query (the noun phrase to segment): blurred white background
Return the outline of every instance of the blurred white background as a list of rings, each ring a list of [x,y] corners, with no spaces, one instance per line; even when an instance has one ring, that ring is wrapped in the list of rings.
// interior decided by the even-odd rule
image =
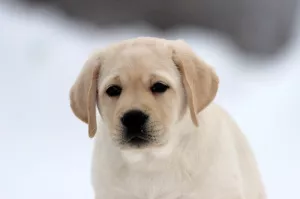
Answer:
[[[139,24],[101,29],[85,23],[76,23],[66,20],[56,12],[0,2],[0,166],[0,199],[80,199],[94,198],[90,182],[90,173],[92,142],[87,135],[87,126],[73,115],[69,106],[69,89],[87,57],[94,49],[103,47],[112,42],[138,36],[156,36],[168,38],[181,38],[186,40],[202,58],[215,67],[221,81],[220,88],[216,101],[227,109],[237,121],[248,138],[256,155],[267,191],[270,199],[300,199],[300,53],[300,20],[296,20],[294,36],[288,46],[278,55],[267,58],[260,58],[241,53],[224,35],[198,28],[177,28],[163,34],[147,24]]]

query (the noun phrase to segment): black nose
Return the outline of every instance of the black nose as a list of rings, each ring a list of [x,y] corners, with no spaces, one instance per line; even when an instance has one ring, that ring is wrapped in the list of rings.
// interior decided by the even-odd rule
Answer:
[[[143,112],[139,110],[132,110],[127,112],[126,112],[121,119],[122,124],[127,128],[130,129],[134,130],[138,130],[142,129],[147,121],[149,116]]]

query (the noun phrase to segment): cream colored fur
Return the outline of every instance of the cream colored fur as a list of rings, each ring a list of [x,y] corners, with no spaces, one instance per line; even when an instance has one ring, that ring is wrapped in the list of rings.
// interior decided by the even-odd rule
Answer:
[[[136,38],[117,43],[91,55],[70,91],[71,106],[74,113],[77,117],[89,125],[89,135],[95,139],[92,169],[92,180],[96,199],[266,199],[263,186],[254,156],[246,139],[236,124],[224,110],[212,101],[217,93],[219,80],[212,68],[197,57],[185,42],[180,40],[173,41],[155,38]],[[152,135],[155,139],[147,147],[134,148],[119,143],[123,133],[120,129],[120,118],[124,112],[133,108],[137,108],[147,112],[150,116],[149,123],[154,124]],[[164,93],[157,95],[150,92],[149,88],[157,81],[166,82],[171,88]],[[105,91],[112,84],[123,86],[121,96],[112,98],[106,95]]]

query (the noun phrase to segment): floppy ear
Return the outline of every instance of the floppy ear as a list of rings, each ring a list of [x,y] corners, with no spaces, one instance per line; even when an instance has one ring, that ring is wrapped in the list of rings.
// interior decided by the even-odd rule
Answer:
[[[79,119],[88,124],[89,138],[93,138],[95,134],[97,129],[96,116],[97,90],[97,82],[99,74],[100,68],[100,58],[95,55],[86,61],[79,75],[70,90],[70,102],[71,108],[73,112]]]
[[[198,126],[197,114],[212,102],[216,95],[218,89],[219,79],[211,67],[201,60],[197,56],[192,50],[184,41],[179,40],[175,41],[175,45],[172,45],[173,52],[172,56],[175,64],[180,72],[182,76],[182,80],[187,96],[188,103],[192,120],[195,125]]]

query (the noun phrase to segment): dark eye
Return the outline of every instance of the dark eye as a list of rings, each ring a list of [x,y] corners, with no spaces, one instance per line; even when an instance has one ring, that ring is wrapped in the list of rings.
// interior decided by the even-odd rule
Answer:
[[[122,88],[121,87],[116,85],[114,85],[110,86],[108,89],[107,87],[106,93],[108,96],[113,97],[120,96],[121,92],[122,92]]]
[[[156,82],[158,83],[153,84],[151,88],[150,88],[153,94],[154,93],[164,93],[168,88],[169,90],[169,86],[160,82]]]

